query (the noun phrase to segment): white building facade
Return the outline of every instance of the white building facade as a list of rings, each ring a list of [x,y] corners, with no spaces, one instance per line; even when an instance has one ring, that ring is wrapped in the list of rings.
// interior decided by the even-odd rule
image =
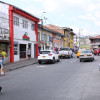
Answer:
[[[18,61],[22,59],[27,59],[27,57],[28,59],[27,54],[28,47],[31,51],[31,58],[34,58],[38,56],[38,43],[37,45],[38,37],[38,25],[39,19],[36,17],[27,12],[20,9],[16,7],[3,2],[0,2],[1,5],[5,5],[1,8],[6,8],[5,10],[7,14],[8,23],[6,22],[8,25],[7,27],[9,31],[10,43],[10,62],[13,62]]]

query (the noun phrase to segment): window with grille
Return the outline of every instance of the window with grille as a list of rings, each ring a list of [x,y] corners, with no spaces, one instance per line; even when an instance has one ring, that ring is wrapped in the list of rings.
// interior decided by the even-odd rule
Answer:
[[[33,22],[31,25],[31,30],[35,31],[35,24]]]
[[[13,17],[14,19],[13,18],[14,25],[19,26],[19,18],[15,16]]]
[[[28,21],[24,20],[22,20],[23,25],[23,29],[24,28],[28,29]]]

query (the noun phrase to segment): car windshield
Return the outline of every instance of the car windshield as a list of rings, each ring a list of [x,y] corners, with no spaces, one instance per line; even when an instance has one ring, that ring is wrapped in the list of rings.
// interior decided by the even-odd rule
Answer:
[[[40,54],[50,54],[50,51],[41,51]]]
[[[71,49],[69,48],[62,48],[59,50],[64,50],[67,51]]]
[[[92,52],[88,50],[86,51],[82,51],[82,53],[90,53]]]

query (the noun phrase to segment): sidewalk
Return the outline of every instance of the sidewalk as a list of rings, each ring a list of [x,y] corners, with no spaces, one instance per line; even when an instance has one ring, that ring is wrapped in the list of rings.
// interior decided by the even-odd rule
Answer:
[[[29,59],[21,61],[20,61],[12,63],[8,63],[4,65],[4,68],[6,72],[10,71],[24,67],[34,64],[38,63],[37,59],[32,59],[28,60]]]

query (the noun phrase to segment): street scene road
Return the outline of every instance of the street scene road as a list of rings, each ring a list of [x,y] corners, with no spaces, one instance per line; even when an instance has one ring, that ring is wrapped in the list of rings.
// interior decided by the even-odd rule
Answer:
[[[0,100],[100,100],[100,74],[98,64],[99,66],[100,60],[99,56],[95,56],[95,60],[92,62],[81,62],[78,60],[80,59],[75,56],[74,58],[68,59],[61,59],[61,61],[54,64],[40,64],[42,65],[36,64],[22,68],[8,72],[6,72],[6,75],[0,78],[0,85],[4,86],[3,87],[3,89],[1,93],[0,94]]]

